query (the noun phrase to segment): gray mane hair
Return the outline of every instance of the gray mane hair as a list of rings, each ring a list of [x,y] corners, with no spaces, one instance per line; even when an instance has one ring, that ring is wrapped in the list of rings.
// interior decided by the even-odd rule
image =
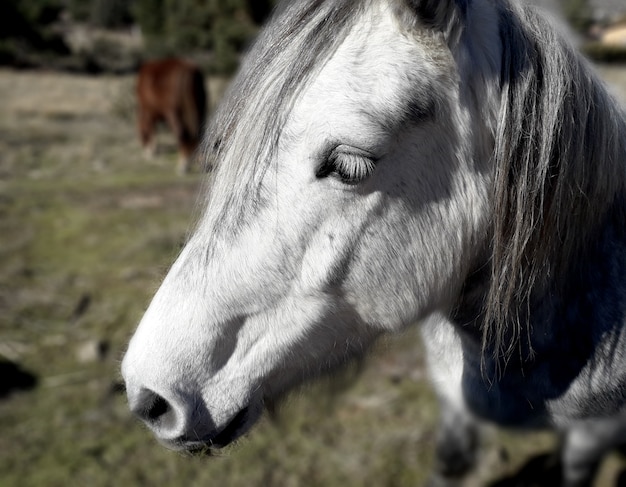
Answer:
[[[208,163],[219,161],[214,170],[224,175],[219,188],[214,186],[210,189],[225,192],[214,201],[223,201],[227,208],[239,199],[236,194],[257,192],[260,181],[277,146],[283,125],[296,97],[316,72],[321,69],[343,41],[362,10],[369,0],[357,4],[352,0],[305,0],[292,2],[282,2],[246,57],[221,106],[208,128],[204,146],[205,157]],[[238,219],[251,208],[240,208]]]
[[[493,234],[490,287],[486,297],[483,347],[491,350],[495,357],[505,358],[519,345],[518,340],[523,329],[530,334],[527,321],[537,297],[547,292],[556,295],[563,292],[586,247],[593,243],[596,227],[607,218],[617,198],[623,198],[626,154],[626,121],[618,103],[610,96],[587,63],[539,13],[514,1],[499,2],[500,32],[503,51],[501,85],[501,101],[494,155]]]

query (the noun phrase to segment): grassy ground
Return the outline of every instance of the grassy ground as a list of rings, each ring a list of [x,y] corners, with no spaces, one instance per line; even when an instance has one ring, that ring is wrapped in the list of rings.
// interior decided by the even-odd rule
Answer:
[[[277,412],[267,416],[248,438],[214,458],[188,458],[164,449],[128,413],[123,395],[119,391],[119,362],[127,341],[157,285],[185,239],[201,177],[197,173],[181,178],[175,175],[176,152],[169,134],[161,134],[161,154],[152,161],[143,160],[135,137],[132,116],[132,80],[125,78],[89,78],[55,74],[0,71],[0,318],[0,486],[200,486],[422,486],[431,466],[437,407],[424,373],[419,341],[414,331],[381,344],[365,362],[356,364],[331,381],[321,382],[293,395]],[[550,450],[555,441],[549,434],[517,436],[492,432],[487,435],[482,469],[468,485],[485,485],[511,474],[534,455]],[[605,465],[599,485],[612,485],[623,464],[615,457]]]

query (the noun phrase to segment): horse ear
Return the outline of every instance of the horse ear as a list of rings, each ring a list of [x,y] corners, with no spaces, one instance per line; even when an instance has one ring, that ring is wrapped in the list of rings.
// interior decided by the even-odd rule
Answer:
[[[457,32],[464,22],[467,16],[471,0],[409,0],[409,3],[423,24],[430,28],[439,30],[451,38],[455,32]]]

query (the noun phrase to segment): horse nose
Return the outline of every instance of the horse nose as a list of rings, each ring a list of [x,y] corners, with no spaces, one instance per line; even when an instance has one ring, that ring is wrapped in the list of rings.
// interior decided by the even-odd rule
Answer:
[[[212,443],[217,434],[215,426],[207,409],[202,406],[202,400],[192,394],[186,395],[169,391],[170,396],[165,396],[145,386],[134,389],[127,384],[127,394],[130,411],[144,422],[162,444],[175,450],[196,448],[207,443]]]
[[[155,392],[146,388],[142,388],[134,398],[129,396],[129,405],[132,412],[149,426],[154,429],[157,429],[164,433],[168,430],[173,431],[176,427],[177,421],[175,408],[164,398]]]

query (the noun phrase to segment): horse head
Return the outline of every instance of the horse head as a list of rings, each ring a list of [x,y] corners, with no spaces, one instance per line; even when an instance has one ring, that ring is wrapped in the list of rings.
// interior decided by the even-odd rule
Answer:
[[[490,188],[501,57],[494,6],[485,0],[466,1],[394,0],[301,0],[281,7],[251,50],[210,128],[204,145],[215,165],[201,220],[155,296],[132,339],[122,365],[130,407],[168,447],[186,449],[226,445],[247,430],[261,414],[264,401],[363,352],[379,334],[401,329],[434,313],[450,314],[465,280],[488,244]]]

